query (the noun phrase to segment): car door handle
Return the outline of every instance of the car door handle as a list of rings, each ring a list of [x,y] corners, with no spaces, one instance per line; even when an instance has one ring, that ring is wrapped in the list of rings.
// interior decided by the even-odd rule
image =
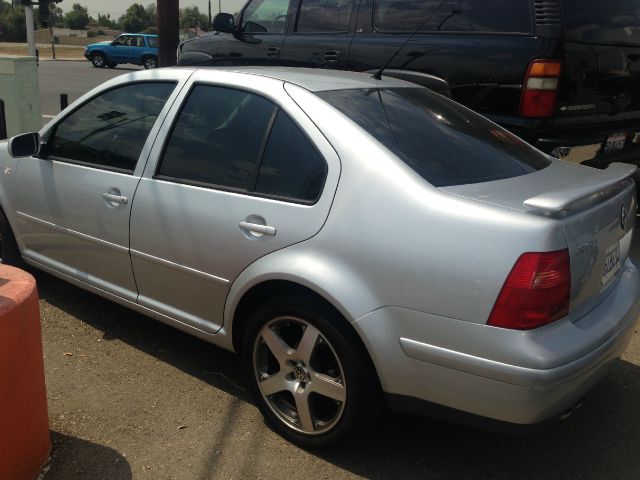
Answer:
[[[280,48],[276,47],[269,47],[267,50],[267,56],[270,57],[279,57],[280,55]]]
[[[128,202],[128,198],[125,196],[123,196],[115,194],[107,193],[106,192],[102,194],[102,196],[106,201],[116,204],[126,205]]]
[[[329,51],[325,53],[324,57],[326,61],[330,63],[337,62],[341,56],[341,52],[339,51]]]
[[[249,233],[256,234],[271,236],[276,236],[276,229],[271,226],[256,224],[243,221],[238,224],[239,228]]]

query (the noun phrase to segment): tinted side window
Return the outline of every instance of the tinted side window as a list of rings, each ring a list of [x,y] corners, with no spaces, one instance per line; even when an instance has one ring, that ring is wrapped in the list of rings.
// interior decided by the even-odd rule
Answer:
[[[251,33],[284,33],[285,29],[290,0],[252,0],[244,11],[242,22],[242,27],[243,31]]]
[[[147,37],[147,42],[149,47],[153,48],[157,48],[158,46],[158,38],[156,37]]]
[[[262,97],[243,91],[213,86],[197,85],[192,91],[177,120],[168,142],[157,175],[220,187],[246,191],[252,184],[269,125],[276,109],[275,105]]]
[[[528,33],[532,30],[531,7],[530,0],[444,0],[379,0],[375,0],[374,13],[374,27],[381,32],[414,32],[418,30],[424,32],[444,31],[451,32],[477,32]]]
[[[349,28],[353,4],[353,0],[303,0],[301,6],[296,31],[303,33],[334,32],[348,32]]]
[[[306,137],[286,114],[279,112],[270,135],[268,143],[261,164],[255,190],[260,193],[281,197],[310,201],[317,199],[320,195],[326,174],[326,164],[321,156]]]
[[[547,167],[550,163],[546,156],[514,135],[490,122],[481,116],[423,88],[395,88],[389,89],[344,90],[318,93],[320,97],[341,111],[433,185],[437,187],[478,183],[521,176]]]
[[[175,83],[153,82],[155,83],[138,83],[113,89],[91,100],[76,110],[59,123],[48,142],[50,155],[94,166],[128,172],[133,172],[142,149],[151,129],[171,92],[175,88]]]

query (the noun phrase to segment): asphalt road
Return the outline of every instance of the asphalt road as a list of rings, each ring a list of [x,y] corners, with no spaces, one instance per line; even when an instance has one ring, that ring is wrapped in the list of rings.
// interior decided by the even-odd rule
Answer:
[[[625,355],[571,417],[529,437],[510,437],[420,418],[384,415],[368,434],[344,446],[311,453],[288,444],[267,427],[245,391],[236,356],[46,275],[34,271],[39,286],[50,422],[54,446],[46,480],[211,479],[282,479],[405,478],[473,480],[601,480],[626,480],[640,478],[640,337],[637,330]],[[42,62],[40,68],[42,112],[49,115],[57,113],[59,93],[69,93],[70,101],[108,78],[131,70],[96,70],[86,62]],[[640,260],[640,238],[635,238],[634,257]]]
[[[120,65],[113,69],[98,69],[93,67],[89,61],[41,61],[38,68],[41,112],[45,122],[60,112],[60,94],[68,94],[69,104],[91,89],[114,77],[143,68],[133,65]]]

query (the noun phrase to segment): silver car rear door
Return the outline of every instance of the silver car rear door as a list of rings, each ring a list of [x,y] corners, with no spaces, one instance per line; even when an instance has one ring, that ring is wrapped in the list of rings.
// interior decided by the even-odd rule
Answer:
[[[156,143],[134,200],[131,224],[131,247],[133,267],[140,294],[139,304],[211,334],[221,328],[225,298],[232,283],[242,270],[260,257],[312,237],[322,228],[332,203],[340,172],[340,163],[337,154],[315,126],[285,92],[282,81],[221,71],[202,71],[194,74],[183,96],[183,111],[176,107],[171,113],[173,121],[166,121],[159,138],[169,137],[167,144]],[[317,186],[319,198],[305,201],[249,192],[237,187],[257,171],[251,161],[243,157],[241,143],[251,144],[264,135],[265,112],[261,110],[267,103],[282,112],[268,122],[273,136],[279,121],[277,116],[284,113],[325,164],[322,185]],[[225,185],[216,185],[218,172],[227,168],[227,161],[233,163]],[[297,158],[284,159],[288,152],[280,152],[281,167],[291,161],[290,173],[294,178]],[[196,157],[201,159],[181,173],[180,158],[187,164]],[[242,125],[241,137],[230,127]],[[216,89],[226,89],[228,99]],[[279,169],[271,165],[270,175]],[[218,103],[209,105],[207,98]],[[254,108],[252,114],[246,107]]]

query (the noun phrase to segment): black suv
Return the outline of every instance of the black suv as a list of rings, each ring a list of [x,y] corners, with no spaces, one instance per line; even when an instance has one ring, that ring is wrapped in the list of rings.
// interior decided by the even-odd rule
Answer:
[[[613,161],[639,162],[640,154],[640,0],[249,0],[238,15],[219,14],[214,21],[215,33],[183,43],[179,48],[178,59],[180,65],[287,65],[375,72],[397,53],[385,71],[385,75],[397,76],[431,87],[497,122],[546,152],[571,161],[602,167]]]

